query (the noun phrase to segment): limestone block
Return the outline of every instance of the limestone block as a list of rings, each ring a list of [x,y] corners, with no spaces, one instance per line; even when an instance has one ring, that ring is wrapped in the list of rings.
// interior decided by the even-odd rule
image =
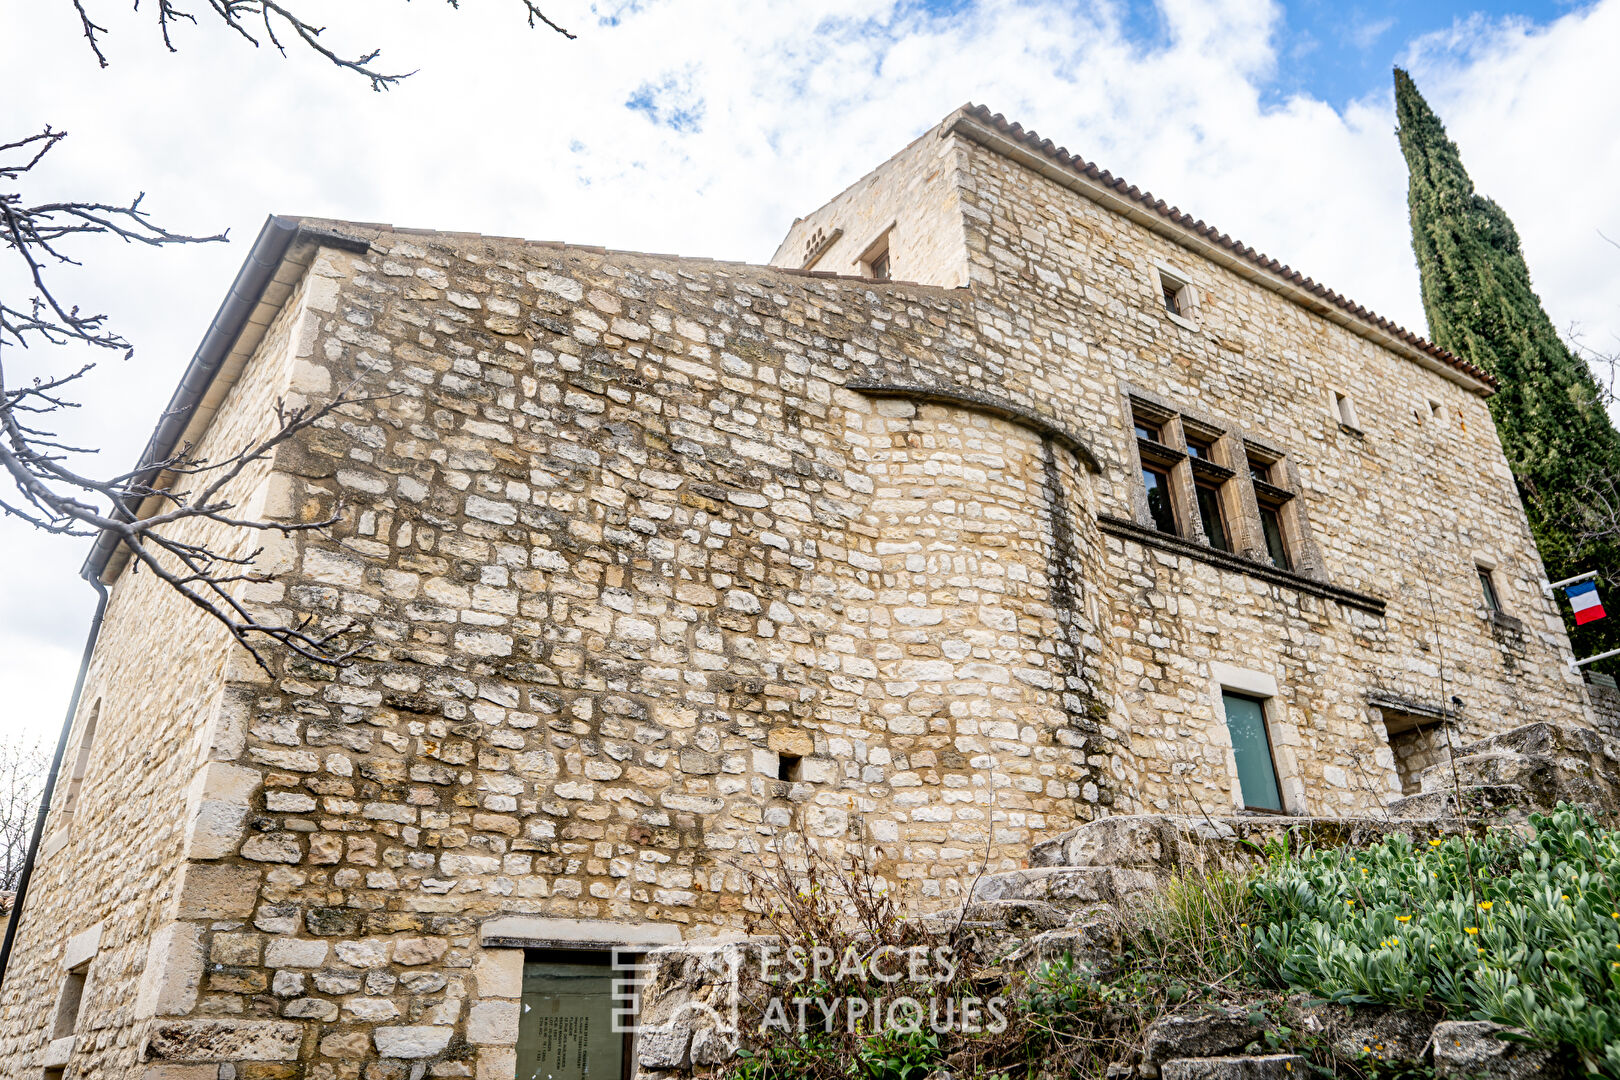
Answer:
[[[517,1066],[515,1049],[483,1047],[478,1051],[476,1080],[510,1080],[515,1075]]]
[[[68,1062],[74,1049],[76,1040],[74,1036],[70,1035],[65,1037],[56,1039],[47,1044],[41,1056],[39,1064],[46,1068],[65,1066]]]
[[[162,927],[152,936],[136,996],[135,1013],[137,1017],[185,1015],[195,1006],[204,970],[205,952],[200,924],[174,921]]]
[[[515,1045],[517,1040],[520,1009],[519,1001],[475,1001],[468,1013],[466,1039],[473,1044],[498,1046]]]
[[[314,968],[324,963],[330,948],[326,941],[279,937],[268,942],[265,953],[265,964],[274,968]]]
[[[259,871],[255,868],[201,863],[187,863],[183,869],[174,909],[175,917],[182,919],[214,919],[243,918],[252,914],[260,883]]]
[[[378,1053],[385,1058],[419,1059],[430,1057],[442,1052],[448,1045],[455,1028],[448,1026],[394,1026],[375,1028],[373,1038]]]
[[[218,859],[232,854],[241,838],[252,796],[262,779],[258,770],[223,762],[208,762],[198,773],[193,782],[189,800],[190,830],[187,837],[186,856],[193,859]]]
[[[305,1026],[294,1022],[215,1019],[181,1020],[160,1020],[152,1021],[148,1032],[144,1055],[144,1060],[201,1061],[292,1061],[298,1058]]]
[[[357,1059],[366,1056],[370,1047],[370,1038],[366,1032],[342,1032],[324,1036],[319,1042],[319,1053],[323,1056],[337,1058]]]
[[[1161,1080],[1294,1080],[1307,1075],[1307,1060],[1300,1055],[1277,1054],[1243,1057],[1227,1057],[1173,1060],[1163,1065],[1160,1071]]]
[[[1551,1057],[1550,1051],[1531,1043],[1502,1039],[1500,1035],[1511,1030],[1487,1021],[1446,1021],[1435,1026],[1432,1039],[1436,1077],[1475,1080],[1519,1080],[1543,1076]]]
[[[788,754],[800,757],[808,757],[815,753],[813,736],[804,729],[783,727],[771,730],[767,737],[768,748],[778,754]]]
[[[72,970],[87,962],[99,951],[104,923],[99,922],[70,938],[64,948],[62,967],[67,970]]]
[[[395,963],[410,966],[433,963],[443,955],[448,947],[448,943],[441,938],[406,938],[394,942],[393,958]]]
[[[1152,1063],[1161,1063],[1178,1058],[1215,1056],[1243,1046],[1261,1036],[1262,1032],[1249,1021],[1247,1013],[1238,1009],[1224,1009],[1200,1015],[1167,1016],[1151,1024],[1144,1034],[1143,1060]]]
[[[521,997],[524,960],[523,951],[516,949],[487,949],[480,954],[475,971],[477,990],[481,998],[506,998],[515,999]]]

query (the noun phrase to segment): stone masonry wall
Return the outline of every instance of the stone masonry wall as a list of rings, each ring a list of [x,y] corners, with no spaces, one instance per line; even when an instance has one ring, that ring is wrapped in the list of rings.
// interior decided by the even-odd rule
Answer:
[[[942,139],[934,128],[820,208],[794,223],[771,260],[773,265],[794,269],[802,268],[810,251],[821,250],[811,267],[816,271],[858,277],[866,273],[861,261],[871,246],[888,232],[891,279],[951,287],[967,285],[967,265],[963,220],[955,178],[961,166],[961,147],[956,140]]]
[[[322,310],[301,315],[292,344],[293,390],[374,394],[278,455],[266,512],[311,521],[345,506],[331,539],[299,533],[266,553],[265,566],[290,572],[251,596],[281,616],[352,621],[376,642],[367,660],[337,672],[285,661],[270,681],[237,669],[224,692],[238,775],[248,779],[246,812],[189,864],[218,885],[212,919],[182,925],[206,959],[190,999],[171,1001],[143,1030],[152,1076],[246,1054],[299,1057],[305,1076],[393,1080],[431,1057],[435,1075],[508,1075],[515,1028],[514,951],[482,948],[478,926],[497,915],[674,922],[695,937],[739,929],[745,867],[808,836],[829,851],[860,843],[890,879],[913,879],[921,897],[956,897],[974,866],[1017,867],[1034,839],[1090,818],[1118,795],[1093,704],[1099,604],[1089,580],[1102,560],[1086,469],[1069,442],[968,405],[908,401],[844,390],[850,380],[907,381],[968,366],[972,328],[961,291],[831,280],[764,269],[507,242],[381,233],[372,257],[323,253]]]
[[[1013,398],[1051,404],[1088,436],[1103,465],[1095,486],[1100,514],[1140,522],[1140,481],[1125,399],[1133,391],[1281,455],[1324,581],[1383,598],[1385,617],[1115,533],[1108,537],[1107,631],[1121,652],[1102,680],[1115,694],[1110,724],[1130,732],[1141,807],[1158,810],[1231,805],[1229,738],[1215,717],[1213,661],[1273,677],[1280,712],[1270,718],[1279,771],[1296,782],[1296,810],[1328,814],[1370,809],[1399,790],[1389,746],[1366,698],[1377,692],[1438,705],[1454,694],[1465,702],[1464,740],[1550,714],[1587,711],[1580,685],[1562,666],[1569,647],[1559,618],[1540,592],[1541,568],[1483,399],[989,150],[970,143],[962,187],[985,377]],[[1184,274],[1200,295],[1195,329],[1168,318],[1151,269],[1157,262]],[[1489,618],[1479,591],[1476,563],[1492,566],[1509,618]],[[1345,428],[1330,411],[1334,388],[1352,395],[1362,430]]]

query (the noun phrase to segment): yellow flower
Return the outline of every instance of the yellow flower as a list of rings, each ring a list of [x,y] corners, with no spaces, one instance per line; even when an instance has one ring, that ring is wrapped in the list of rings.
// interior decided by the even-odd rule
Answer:
[[[1347,906],[1353,906],[1355,902],[1354,898],[1346,900]]]
[[[1487,951],[1482,947],[1477,949],[1477,953],[1482,955]]]
[[[1436,838],[1438,839],[1431,839],[1428,844],[1432,847],[1436,847],[1440,846],[1443,842],[1443,840]]]
[[[1489,912],[1494,904],[1490,901],[1483,901],[1478,905],[1481,910]]]
[[[1410,915],[1401,915],[1396,917],[1396,921],[1403,923],[1409,922],[1413,917]]]
[[[1470,935],[1477,935],[1480,930],[1476,927],[1465,927],[1465,932]]]

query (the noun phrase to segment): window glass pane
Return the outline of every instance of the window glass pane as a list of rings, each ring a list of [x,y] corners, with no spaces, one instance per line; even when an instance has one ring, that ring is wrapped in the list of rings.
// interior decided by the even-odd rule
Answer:
[[[1236,760],[1242,801],[1247,808],[1279,811],[1283,809],[1261,703],[1252,699],[1223,693],[1223,702]]]
[[[1161,531],[1174,534],[1177,530],[1171,501],[1167,474],[1150,468],[1143,468],[1143,475],[1150,515],[1156,528]]]
[[[1175,314],[1180,314],[1179,289],[1169,281],[1161,281],[1165,306],[1168,312]]]
[[[524,965],[523,996],[517,1043],[517,1080],[620,1080],[624,1064],[625,1034],[614,1031],[612,985],[614,974],[605,956],[601,963],[569,963],[529,960]]]
[[[1190,436],[1186,440],[1189,457],[1211,460],[1212,443]]]
[[[1249,463],[1249,471],[1252,479],[1262,483],[1271,483],[1270,476],[1270,467],[1268,464],[1256,462],[1251,459]]]
[[[880,281],[887,281],[890,276],[890,264],[889,255],[886,251],[872,259],[870,266],[873,279]]]
[[[1493,613],[1501,610],[1499,599],[1490,572],[1484,569],[1479,569],[1478,573],[1487,609]]]
[[[1141,421],[1136,421],[1134,425],[1136,435],[1140,438],[1155,442],[1159,441],[1159,429]]]
[[[1211,547],[1223,551],[1231,551],[1220,510],[1218,489],[1198,484],[1196,489],[1198,509],[1206,537]]]
[[[1264,536],[1268,552],[1275,566],[1285,570],[1291,570],[1291,564],[1284,541],[1278,513],[1275,509],[1262,507],[1260,513]]]

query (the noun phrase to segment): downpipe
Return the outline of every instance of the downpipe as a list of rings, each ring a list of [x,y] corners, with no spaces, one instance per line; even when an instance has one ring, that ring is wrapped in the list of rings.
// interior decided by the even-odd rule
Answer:
[[[23,867],[17,883],[12,913],[0,946],[0,988],[2,988],[17,934],[25,912],[24,906],[37,856],[44,832],[74,719],[78,709],[88,669],[101,629],[109,595],[107,586],[91,576],[88,581],[98,594],[98,601],[80,664],[71,699],[42,795],[40,806]]]

